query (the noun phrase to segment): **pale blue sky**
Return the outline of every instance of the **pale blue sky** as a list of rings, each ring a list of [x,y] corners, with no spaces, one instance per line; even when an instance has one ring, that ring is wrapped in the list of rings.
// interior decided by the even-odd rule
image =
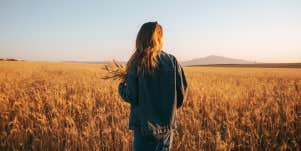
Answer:
[[[127,60],[134,50],[134,44],[137,32],[142,24],[148,21],[157,21],[163,26],[165,39],[164,50],[173,54],[180,60],[187,60],[198,57],[202,57],[212,54],[263,62],[301,62],[301,0],[295,0],[179,0],[130,0],[126,1],[108,0],[82,1],[72,0],[68,1],[58,0],[0,0],[0,58],[16,58],[30,60],[38,60],[59,61],[66,60],[91,61],[110,60],[114,58],[118,60]]]

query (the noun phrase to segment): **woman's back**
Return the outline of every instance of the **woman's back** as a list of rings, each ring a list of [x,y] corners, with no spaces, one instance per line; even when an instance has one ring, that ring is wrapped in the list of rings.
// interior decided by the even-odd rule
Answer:
[[[178,63],[175,57],[162,51],[158,56],[158,65],[154,70],[152,74],[143,73],[137,74],[137,66],[135,63],[130,70],[127,79],[130,82],[126,83],[126,87],[131,87],[134,89],[130,89],[127,92],[122,90],[122,86],[119,87],[119,91],[124,100],[127,100],[132,103],[130,121],[129,126],[131,130],[142,131],[145,133],[157,133],[169,130],[175,126],[174,118],[176,109],[181,106],[184,98],[187,86],[186,79],[181,66]],[[126,96],[126,92],[129,95],[131,94],[135,96]]]

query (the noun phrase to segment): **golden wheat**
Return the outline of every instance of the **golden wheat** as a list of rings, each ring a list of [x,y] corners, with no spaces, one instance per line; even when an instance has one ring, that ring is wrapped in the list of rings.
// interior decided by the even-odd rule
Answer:
[[[30,62],[5,62],[0,62],[0,150],[132,150],[132,133],[128,129],[129,105],[121,100],[117,91],[118,81],[108,80],[103,80],[104,72],[102,65],[62,63]],[[284,69],[244,68],[189,67],[184,69],[188,79],[189,88],[188,97],[183,106],[177,113],[177,127],[173,141],[172,150],[290,150],[299,150],[301,139],[301,125],[300,120],[301,110],[300,106],[301,94],[301,69]]]

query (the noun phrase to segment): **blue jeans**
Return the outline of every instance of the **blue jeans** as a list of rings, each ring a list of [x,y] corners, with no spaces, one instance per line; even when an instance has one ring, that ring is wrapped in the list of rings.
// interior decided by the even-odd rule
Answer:
[[[150,134],[143,134],[139,132],[134,132],[134,151],[169,151],[171,146],[172,140],[172,130],[165,133],[157,134],[156,135]]]

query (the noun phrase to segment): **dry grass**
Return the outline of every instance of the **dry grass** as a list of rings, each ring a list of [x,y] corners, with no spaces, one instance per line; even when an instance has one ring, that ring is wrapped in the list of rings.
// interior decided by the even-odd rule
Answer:
[[[0,150],[131,150],[132,134],[128,129],[129,105],[122,101],[117,92],[118,81],[100,79],[104,76],[101,65],[62,63],[4,62],[0,62]],[[300,104],[301,96],[301,69],[221,68],[199,67],[193,68],[185,68],[189,86],[188,98],[183,107],[179,109],[177,115],[178,125],[173,142],[173,150],[287,150],[299,150],[301,139],[301,108]]]
[[[125,65],[124,65],[117,63],[114,59],[112,64],[104,65],[103,70],[105,71],[104,73],[104,77],[103,75],[102,79],[107,80],[115,80],[124,81],[124,80],[126,76],[126,72]]]

